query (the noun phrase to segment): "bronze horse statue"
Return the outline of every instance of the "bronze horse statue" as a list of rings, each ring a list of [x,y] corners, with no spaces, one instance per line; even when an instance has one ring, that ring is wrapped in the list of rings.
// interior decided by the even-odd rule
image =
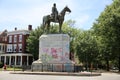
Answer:
[[[66,6],[58,15],[57,17],[57,21],[55,21],[55,20],[51,15],[47,15],[43,17],[43,30],[45,33],[46,28],[49,33],[50,23],[52,22],[59,23],[59,33],[61,33],[61,29],[64,19],[66,11],[67,12],[69,12],[70,14],[71,10]]]

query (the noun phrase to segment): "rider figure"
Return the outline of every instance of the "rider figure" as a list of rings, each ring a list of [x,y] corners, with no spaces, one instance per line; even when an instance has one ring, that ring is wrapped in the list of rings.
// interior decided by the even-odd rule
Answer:
[[[57,21],[58,13],[56,6],[56,3],[54,3],[52,9],[52,15],[55,21]]]

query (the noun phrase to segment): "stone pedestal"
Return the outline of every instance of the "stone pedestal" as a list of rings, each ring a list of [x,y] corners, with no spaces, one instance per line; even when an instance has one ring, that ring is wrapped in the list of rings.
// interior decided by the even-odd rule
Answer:
[[[38,60],[32,63],[34,64],[32,64],[33,68],[31,69],[35,70],[48,71],[73,71],[74,69],[74,63],[73,65],[72,61],[69,60],[70,46],[70,39],[69,35],[65,34],[50,34],[46,35],[41,35],[39,39],[39,60]]]

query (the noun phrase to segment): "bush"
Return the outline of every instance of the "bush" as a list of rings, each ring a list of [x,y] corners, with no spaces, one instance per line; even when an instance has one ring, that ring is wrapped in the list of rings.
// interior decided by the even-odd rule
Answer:
[[[3,67],[3,63],[1,61],[0,63],[0,68],[2,68]]]

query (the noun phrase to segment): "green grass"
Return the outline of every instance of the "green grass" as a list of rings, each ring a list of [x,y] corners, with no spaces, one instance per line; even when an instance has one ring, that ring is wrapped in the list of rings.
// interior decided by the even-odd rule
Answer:
[[[6,70],[9,71],[15,71],[13,70],[18,71],[22,71],[22,68],[18,68],[14,67],[16,68],[7,68]],[[0,68],[0,71],[4,70],[3,68]]]

